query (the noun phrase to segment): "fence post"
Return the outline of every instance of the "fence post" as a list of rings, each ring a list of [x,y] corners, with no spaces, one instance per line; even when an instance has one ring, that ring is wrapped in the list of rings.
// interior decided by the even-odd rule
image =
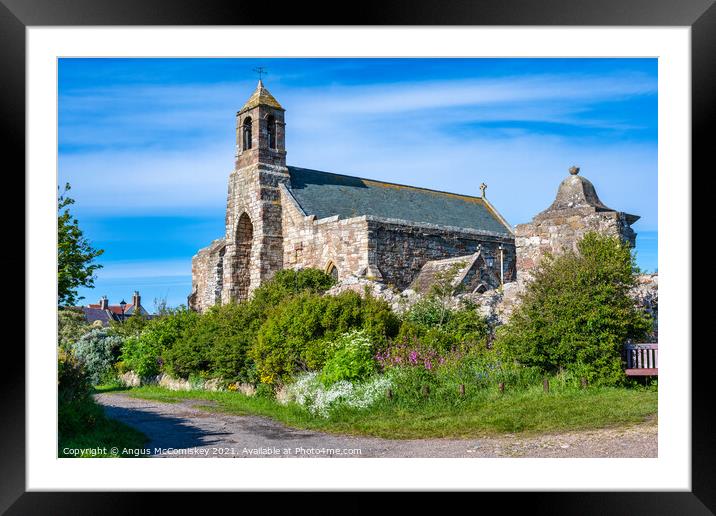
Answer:
[[[503,393],[504,393],[505,386],[504,382],[500,382],[498,385],[499,392],[502,394]]]
[[[545,378],[543,381],[543,388],[544,392],[549,392],[549,380]]]
[[[582,388],[586,388],[588,384],[587,378],[583,377],[581,379],[581,384]]]
[[[460,396],[464,396],[465,394],[465,386],[464,384],[460,384],[459,387],[459,392]]]
[[[387,389],[386,395],[389,400],[391,400],[393,398],[393,394],[391,389]]]

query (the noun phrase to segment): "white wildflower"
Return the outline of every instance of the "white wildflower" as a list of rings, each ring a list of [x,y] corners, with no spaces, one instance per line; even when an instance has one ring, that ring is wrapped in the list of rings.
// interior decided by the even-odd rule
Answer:
[[[303,406],[313,414],[323,417],[328,417],[331,410],[341,406],[359,409],[366,409],[385,396],[386,391],[393,385],[388,377],[381,375],[375,375],[363,382],[352,383],[348,381],[340,381],[326,388],[318,379],[318,375],[315,371],[299,375],[294,382],[286,387],[286,395],[284,403],[291,401]]]

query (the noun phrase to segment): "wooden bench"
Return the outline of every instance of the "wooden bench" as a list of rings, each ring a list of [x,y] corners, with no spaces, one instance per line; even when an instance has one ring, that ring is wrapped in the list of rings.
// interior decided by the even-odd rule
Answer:
[[[658,376],[658,343],[644,343],[642,344],[625,344],[625,350],[626,368],[624,373],[628,376]]]

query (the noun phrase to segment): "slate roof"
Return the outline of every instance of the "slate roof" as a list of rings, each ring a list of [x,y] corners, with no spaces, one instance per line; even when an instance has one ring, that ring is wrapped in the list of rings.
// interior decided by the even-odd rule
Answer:
[[[109,314],[104,310],[98,308],[82,306],[77,308],[81,309],[85,316],[87,322],[92,323],[98,320],[101,321],[104,326],[108,325],[111,319]]]
[[[431,286],[436,283],[438,274],[449,271],[451,267],[457,264],[462,265],[455,272],[455,276],[452,283],[455,288],[460,284],[468,273],[476,264],[480,254],[479,252],[471,255],[460,256],[439,260],[433,260],[426,262],[412,282],[409,288],[417,292],[424,293],[428,292]]]
[[[511,237],[511,228],[502,222],[501,218],[483,198],[456,194],[332,173],[288,166],[291,183],[290,192],[307,215],[314,215],[319,219],[336,215],[345,218],[367,215],[390,219],[399,219],[411,222],[452,226],[496,233]]]

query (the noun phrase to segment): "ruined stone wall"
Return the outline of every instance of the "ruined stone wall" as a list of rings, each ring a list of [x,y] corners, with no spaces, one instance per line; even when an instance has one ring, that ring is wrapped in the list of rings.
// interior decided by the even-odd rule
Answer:
[[[227,200],[226,231],[226,248],[223,273],[223,288],[221,298],[222,303],[246,299],[261,283],[269,279],[277,271],[283,269],[283,253],[281,207],[278,185],[289,182],[288,170],[284,167],[262,164],[256,164],[236,170],[230,175]]]
[[[333,263],[337,270],[339,281],[351,275],[362,275],[368,264],[368,224],[364,216],[341,220],[336,217],[316,220],[314,216],[305,216],[285,190],[281,188],[283,240],[283,267],[288,269],[309,267],[327,271],[328,263]]]
[[[517,270],[520,277],[527,274],[536,267],[545,252],[557,254],[569,249],[576,250],[576,244],[587,232],[594,231],[604,234],[618,236],[625,242],[633,247],[636,235],[627,222],[625,213],[612,211],[601,212],[590,209],[575,209],[549,212],[534,218],[532,222],[516,226],[515,237],[515,242],[517,253]]]
[[[474,253],[481,247],[484,254],[489,254],[495,257],[495,263],[485,278],[495,287],[499,286],[500,276],[500,254],[498,247],[501,243],[504,248],[503,262],[505,283],[515,279],[515,250],[513,238],[498,235],[482,234],[478,232],[428,224],[402,224],[398,221],[379,220],[368,217],[369,264],[377,266],[385,282],[401,290],[407,288],[423,266],[427,261],[467,255]]]
[[[200,250],[192,259],[192,293],[188,299],[188,306],[193,310],[202,312],[211,306],[220,301],[223,284],[223,264],[225,248],[225,239],[216,239],[208,246]]]

